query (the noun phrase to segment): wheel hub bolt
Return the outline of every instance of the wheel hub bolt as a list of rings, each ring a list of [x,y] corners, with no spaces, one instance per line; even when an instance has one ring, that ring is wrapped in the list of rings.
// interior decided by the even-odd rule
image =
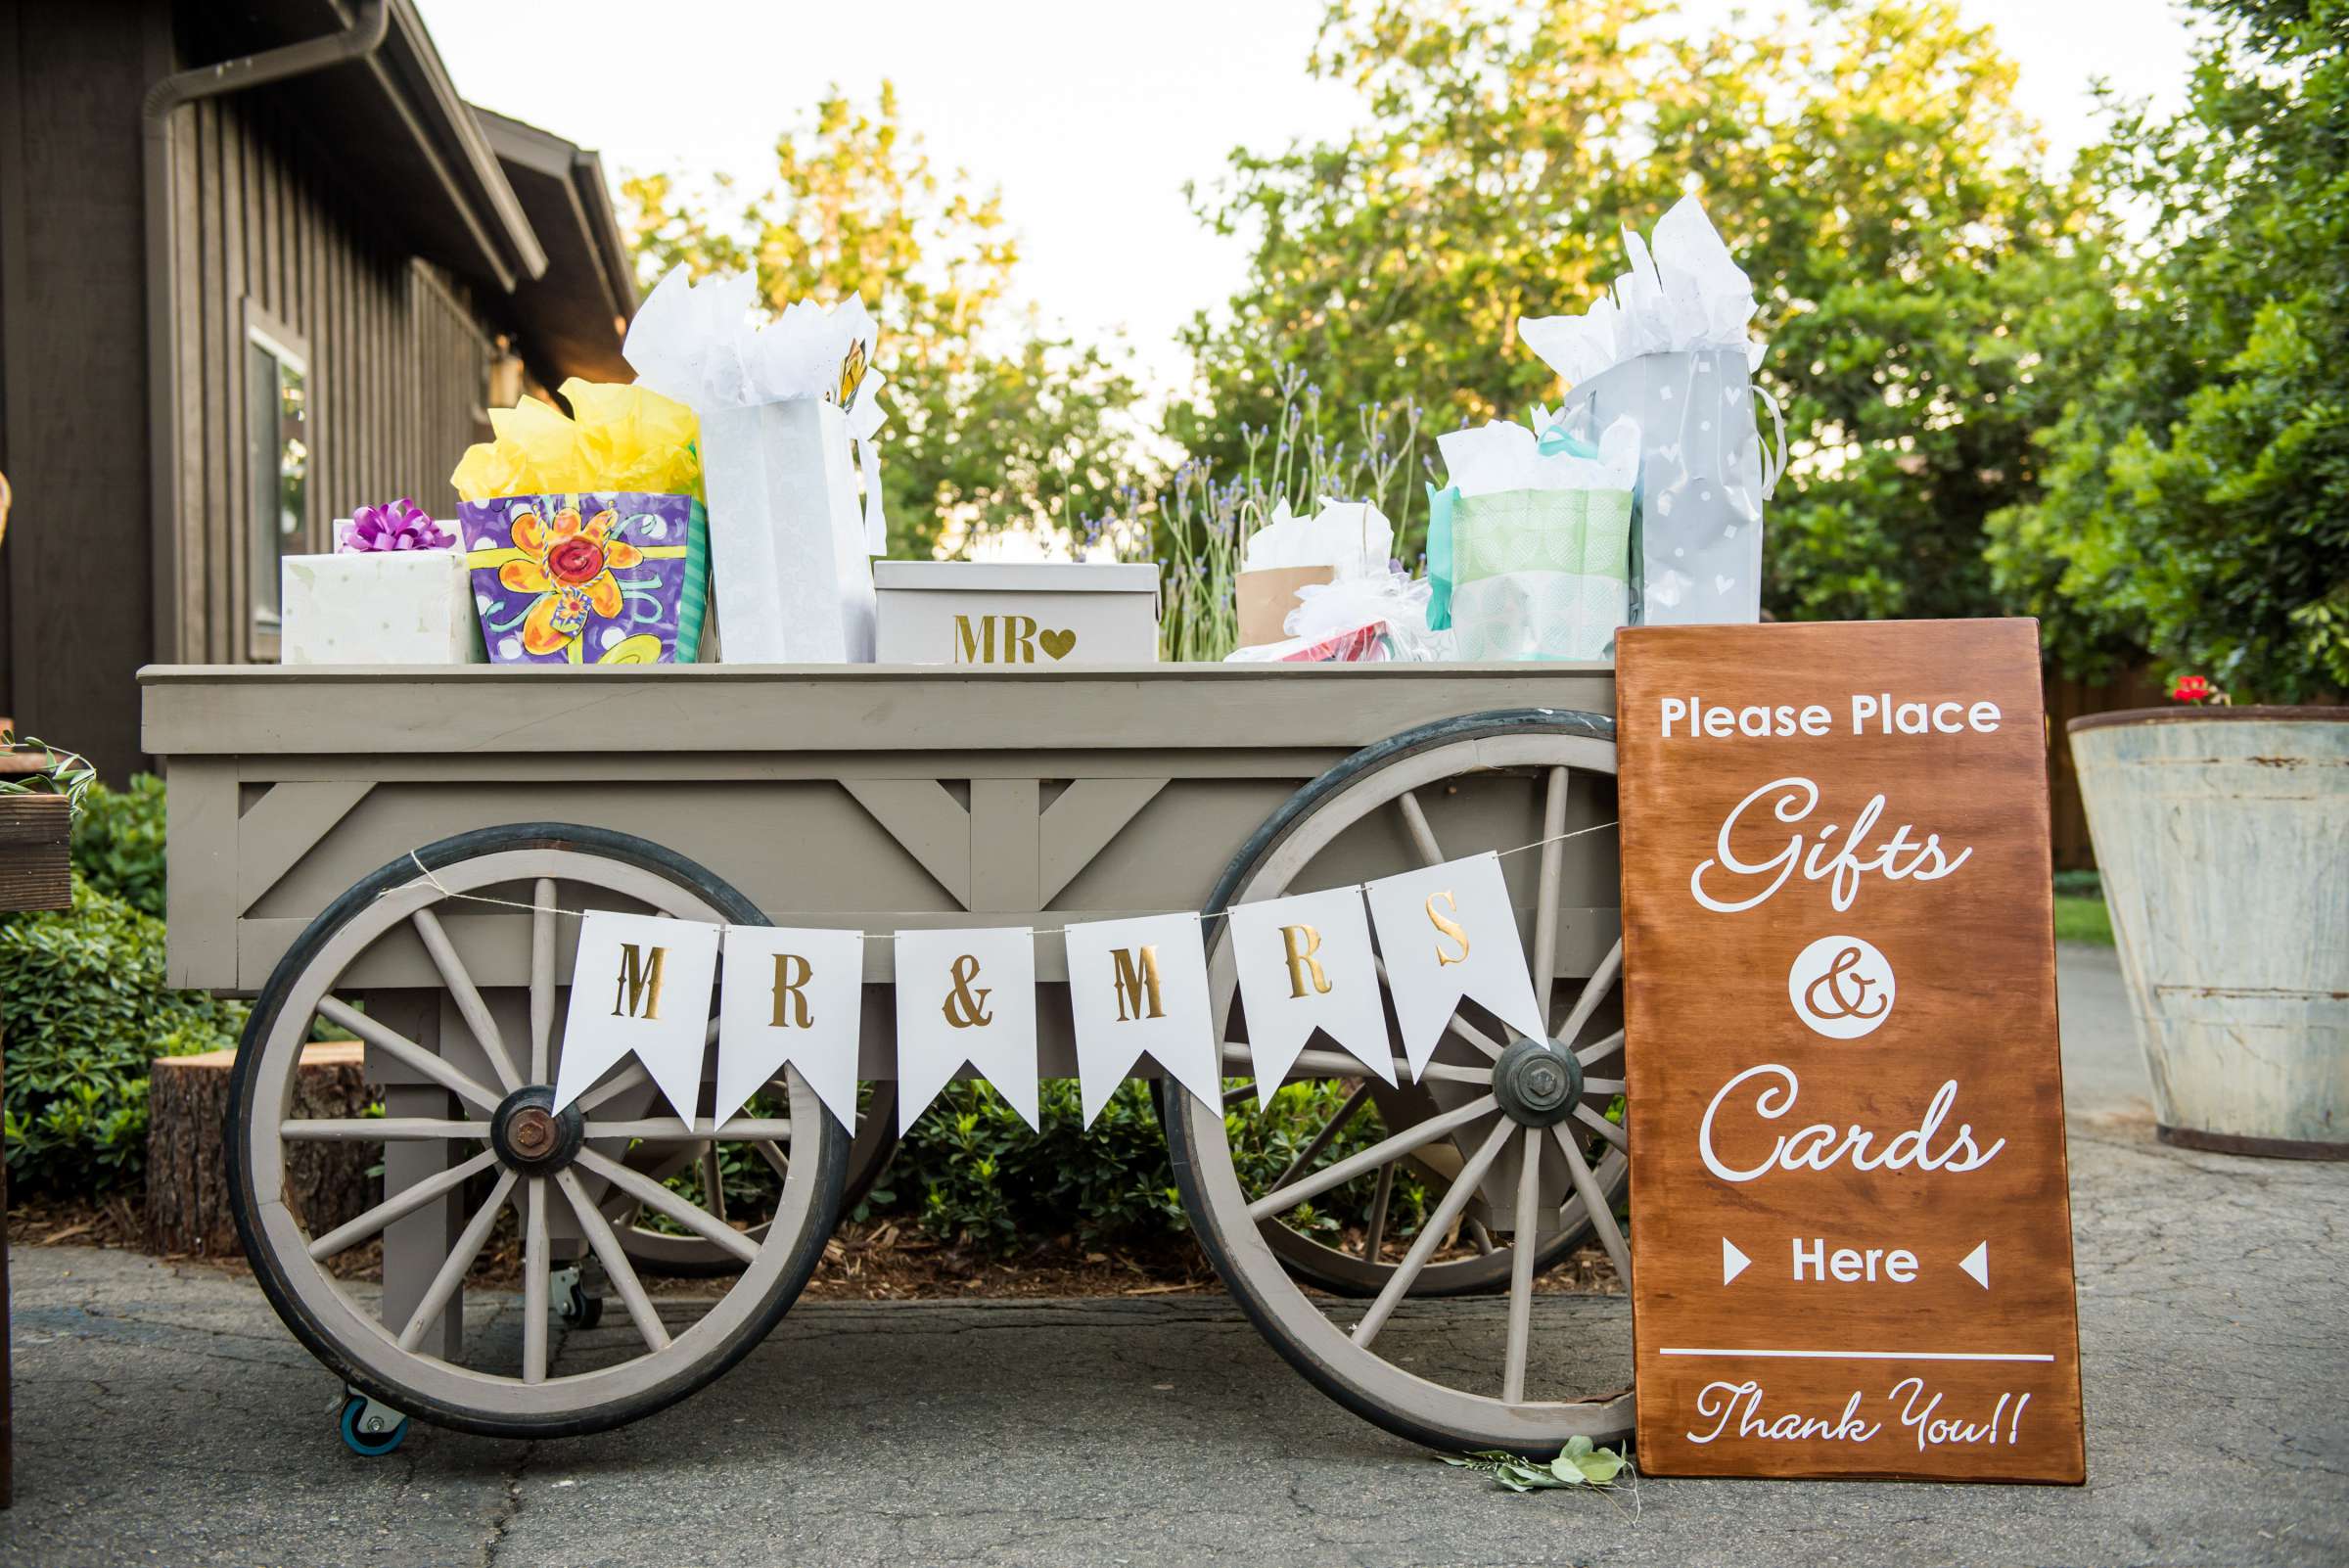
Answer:
[[[1564,1120],[1582,1099],[1584,1089],[1582,1066],[1573,1055],[1546,1042],[1520,1038],[1505,1049],[1494,1068],[1494,1092],[1504,1112],[1521,1125],[1546,1128]]]
[[[512,1170],[534,1176],[548,1176],[570,1165],[584,1141],[584,1117],[576,1104],[557,1112],[553,1109],[553,1090],[546,1085],[530,1085],[514,1091],[499,1107],[491,1122],[491,1145],[500,1160]]]

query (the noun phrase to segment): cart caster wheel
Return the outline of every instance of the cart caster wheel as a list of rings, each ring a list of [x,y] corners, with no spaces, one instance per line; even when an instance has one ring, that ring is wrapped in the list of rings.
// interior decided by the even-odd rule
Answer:
[[[595,1328],[600,1321],[603,1312],[604,1300],[600,1295],[590,1294],[576,1283],[562,1299],[557,1310],[564,1323],[571,1328],[585,1330]]]
[[[340,1433],[347,1448],[360,1457],[375,1458],[389,1455],[401,1446],[409,1432],[410,1419],[361,1394],[351,1393],[345,1399],[341,1410]]]

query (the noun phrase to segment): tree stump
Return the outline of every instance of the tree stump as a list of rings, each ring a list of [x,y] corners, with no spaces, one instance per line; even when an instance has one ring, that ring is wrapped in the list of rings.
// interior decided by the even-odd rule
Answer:
[[[226,1257],[242,1255],[229,1196],[225,1143],[233,1049],[155,1060],[150,1079],[146,1222],[148,1246],[159,1253]],[[381,1162],[381,1145],[323,1140],[287,1147],[285,1198],[313,1236],[354,1218],[379,1201],[380,1179],[368,1173]],[[291,1112],[297,1116],[357,1117],[376,1097],[364,1082],[362,1044],[350,1041],[311,1043],[303,1048]]]

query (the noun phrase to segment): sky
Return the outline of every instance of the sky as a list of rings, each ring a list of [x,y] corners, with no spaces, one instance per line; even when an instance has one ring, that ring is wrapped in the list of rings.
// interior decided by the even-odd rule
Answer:
[[[729,170],[753,190],[770,173],[777,133],[806,119],[830,83],[868,103],[883,76],[895,80],[907,125],[925,137],[934,161],[1002,190],[1006,214],[1021,241],[1020,290],[1052,323],[1085,341],[1122,334],[1146,381],[1162,392],[1187,379],[1175,334],[1199,308],[1221,304],[1244,279],[1244,242],[1208,233],[1185,203],[1184,183],[1215,181],[1235,146],[1268,152],[1344,135],[1361,116],[1351,90],[1308,79],[1303,69],[1322,13],[1321,0],[901,0],[886,5],[819,5],[794,0],[417,0],[459,91],[469,99],[601,152],[608,174]],[[2096,139],[2088,84],[2098,73],[2123,93],[2177,105],[2194,42],[2183,14],[2166,0],[1959,0],[1967,22],[1989,24],[2019,67],[2019,97],[2060,158]],[[1723,0],[1684,0],[1691,26],[1727,19]],[[1713,214],[1734,248],[1735,214]]]

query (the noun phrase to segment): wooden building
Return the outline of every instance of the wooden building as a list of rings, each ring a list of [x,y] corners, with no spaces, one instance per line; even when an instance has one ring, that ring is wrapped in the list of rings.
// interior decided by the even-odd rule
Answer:
[[[146,662],[261,662],[275,658],[278,558],[328,548],[332,520],[408,494],[438,516],[454,515],[447,477],[465,445],[486,435],[484,408],[571,376],[630,380],[618,346],[636,300],[630,268],[594,153],[460,101],[410,0],[5,0],[0,5],[0,465],[15,492],[0,560],[0,710],[25,731],[85,752],[114,780],[141,765],[135,670]]]

